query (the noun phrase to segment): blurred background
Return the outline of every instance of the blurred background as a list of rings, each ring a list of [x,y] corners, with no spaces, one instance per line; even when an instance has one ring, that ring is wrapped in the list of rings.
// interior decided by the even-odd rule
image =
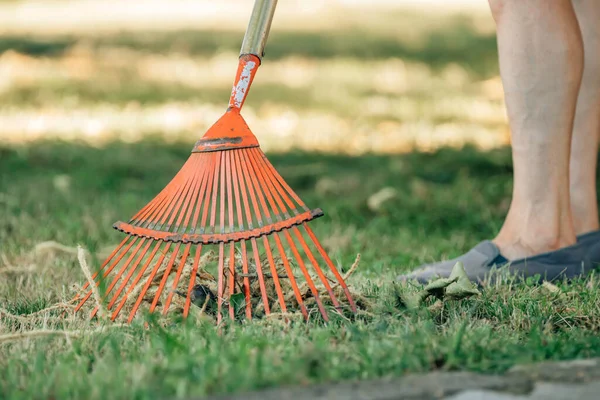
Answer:
[[[494,24],[484,0],[282,0],[276,12],[264,61],[242,113],[266,151],[277,152],[295,149],[350,154],[428,151],[444,146],[460,147],[468,143],[485,150],[508,144],[508,139],[501,85],[498,75]],[[186,141],[192,144],[225,110],[237,63],[238,52],[253,4],[252,0],[37,1],[0,1],[0,142],[6,145],[45,139],[75,140],[96,146],[118,139],[132,143],[151,136],[170,141]]]

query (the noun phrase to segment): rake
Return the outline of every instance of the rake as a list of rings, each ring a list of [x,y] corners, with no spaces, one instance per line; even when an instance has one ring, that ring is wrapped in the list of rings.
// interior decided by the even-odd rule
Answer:
[[[256,0],[241,49],[238,68],[227,111],[194,146],[191,155],[178,173],[159,194],[128,221],[115,223],[113,227],[127,235],[102,264],[92,278],[94,285],[106,284],[102,299],[112,320],[116,319],[127,304],[129,315],[126,321],[131,322],[143,303],[150,303],[150,313],[161,305],[163,314],[167,314],[177,294],[184,298],[182,316],[187,317],[199,293],[210,291],[205,285],[197,284],[199,277],[208,275],[214,279],[217,292],[204,298],[216,298],[216,322],[221,323],[226,307],[231,318],[245,317],[250,319],[258,313],[269,316],[274,310],[286,314],[290,306],[301,312],[306,320],[316,309],[325,321],[329,321],[327,308],[346,309],[356,312],[356,305],[345,282],[307,222],[324,215],[320,209],[309,209],[269,162],[240,112],[261,61],[277,0]],[[203,252],[208,247],[214,248],[216,279],[206,270]],[[88,282],[76,298],[78,311],[89,301],[93,291]],[[93,318],[99,310],[97,305],[89,316]],[[189,276],[189,283],[181,282],[182,276]],[[178,290],[183,285],[185,293]]]

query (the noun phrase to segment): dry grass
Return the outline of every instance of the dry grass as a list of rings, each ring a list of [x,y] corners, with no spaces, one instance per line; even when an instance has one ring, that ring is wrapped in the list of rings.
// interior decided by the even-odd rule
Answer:
[[[173,259],[173,254],[166,254],[163,260],[156,270],[152,268],[146,269],[135,286],[115,269],[101,279],[114,287],[125,285],[121,294],[111,311],[123,301],[123,307],[116,318],[116,322],[126,322],[143,290],[142,305],[137,309],[136,320],[142,320],[154,303],[157,311],[162,308],[162,313],[168,317],[162,323],[169,325],[183,315],[194,265],[194,256],[190,256],[184,261],[180,253]],[[196,317],[204,318],[208,317],[215,322],[217,317],[217,303],[221,301],[225,315],[230,305],[235,309],[236,318],[243,319],[245,311],[244,287],[247,278],[249,283],[250,302],[253,318],[266,318],[263,297],[254,260],[248,262],[249,274],[243,274],[242,254],[236,251],[234,263],[236,272],[233,291],[229,289],[227,270],[223,273],[223,297],[219,298],[216,274],[217,270],[218,256],[210,250],[201,256],[194,280],[195,284],[190,294],[191,308],[196,307]],[[286,315],[301,319],[301,310],[283,261],[279,256],[273,256],[274,266],[277,273],[277,284],[270,270],[262,272],[265,286],[265,294],[268,300],[270,312],[277,315],[281,314],[280,300],[277,291],[277,285],[281,288],[287,308]],[[309,313],[318,312],[314,294],[305,280],[297,280],[302,274],[291,257],[286,260],[296,278],[302,302]],[[93,283],[92,290],[94,302],[90,299],[80,311],[84,316],[91,315],[92,310],[98,310],[98,316],[106,315],[105,300],[117,294],[100,296],[97,285]],[[311,274],[311,279],[315,286],[321,300],[326,307],[333,307],[333,303],[325,287],[316,275]],[[88,282],[94,282],[85,260],[84,251],[80,250],[78,257],[80,266]],[[351,278],[358,266],[361,257],[358,254],[356,261],[344,276],[344,280],[352,287]],[[364,308],[369,304],[361,294],[352,289],[353,297],[360,307]],[[344,290],[336,283],[330,286],[336,298],[345,298]],[[82,298],[91,290],[83,288],[77,290],[76,298]],[[261,255],[260,264],[266,267],[271,264],[265,255]],[[178,266],[183,263],[181,274],[177,275],[170,265]],[[223,264],[229,266],[231,261],[226,257]],[[164,308],[169,297],[171,298],[168,310]],[[159,294],[161,283],[164,288]]]

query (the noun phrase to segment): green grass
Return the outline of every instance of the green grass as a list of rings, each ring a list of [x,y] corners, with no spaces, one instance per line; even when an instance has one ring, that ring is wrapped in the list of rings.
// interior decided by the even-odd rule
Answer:
[[[83,398],[156,399],[236,392],[278,386],[365,379],[436,370],[503,371],[516,364],[541,360],[600,356],[600,284],[597,276],[569,283],[556,281],[560,294],[526,282],[509,282],[484,288],[480,297],[445,303],[442,308],[403,309],[397,295],[419,288],[394,286],[394,277],[423,263],[456,256],[498,232],[509,205],[512,183],[512,168],[509,148],[483,152],[470,147],[389,156],[366,154],[359,157],[301,152],[268,155],[275,166],[310,208],[321,207],[327,216],[310,223],[336,264],[346,272],[359,252],[363,261],[348,283],[365,298],[369,308],[350,320],[334,314],[328,326],[315,321],[284,324],[277,320],[225,325],[220,334],[209,321],[191,319],[165,327],[150,316],[148,330],[138,323],[125,328],[62,317],[61,311],[45,312],[40,319],[26,316],[72,298],[72,285],[86,281],[73,254],[57,252],[37,254],[35,245],[50,240],[100,253],[122,241],[122,235],[110,228],[115,220],[126,220],[168,183],[185,161],[206,115],[169,136],[152,130],[156,125],[136,120],[155,112],[150,106],[225,107],[242,32],[181,31],[177,32],[123,32],[115,35],[63,36],[0,36],[0,52],[6,65],[1,93],[0,136],[11,140],[12,145],[0,144],[0,398],[15,399]],[[300,129],[329,134],[343,132],[335,151],[356,150],[355,134],[384,135],[386,129],[427,137],[438,124],[446,125],[442,140],[474,128],[480,136],[496,134],[506,126],[499,86],[495,39],[489,26],[491,19],[482,22],[466,16],[436,16],[423,13],[367,13],[340,31],[273,29],[267,50],[267,57],[244,110],[264,123],[258,135],[263,145],[282,140],[270,119],[287,112],[298,118]],[[136,143],[91,141],[94,145],[77,142],[39,141],[18,145],[22,133],[13,121],[32,114],[41,118],[32,125],[52,137],[68,137],[69,126],[44,125],[55,116],[105,118],[119,122],[105,135],[139,129],[145,139]],[[34,330],[83,330],[89,333],[67,339],[60,335],[2,341],[3,335]],[[396,188],[397,196],[375,212],[366,205],[370,196],[385,187]],[[164,138],[186,138],[186,142],[165,142]]]
[[[508,148],[485,153],[467,148],[392,156],[371,155],[355,157],[297,153],[268,155],[274,164],[309,206],[324,208],[327,217],[311,223],[335,260],[347,269],[359,251],[363,261],[350,282],[372,305],[352,321],[335,316],[330,324],[268,321],[226,325],[220,335],[211,323],[191,320],[164,328],[150,319],[149,330],[137,325],[126,328],[110,328],[77,338],[50,337],[0,343],[0,392],[7,398],[126,398],[147,399],[235,392],[275,386],[392,376],[440,369],[499,372],[519,363],[550,359],[573,359],[600,355],[600,286],[597,278],[557,284],[562,292],[556,295],[532,284],[512,282],[485,288],[481,297],[445,303],[442,310],[408,310],[399,305],[396,293],[417,288],[394,289],[393,276],[428,261],[460,254],[481,239],[490,237],[498,228],[507,207],[511,183],[511,163]],[[93,250],[118,243],[122,235],[109,228],[114,220],[127,218],[168,182],[189,155],[190,143],[167,144],[151,139],[135,144],[113,143],[101,149],[70,143],[45,142],[23,147],[0,148],[0,263],[0,307],[16,315],[26,315],[70,298],[69,285],[85,281],[73,255],[36,256],[32,251],[36,243],[51,239],[70,246],[80,243]],[[96,329],[96,322],[90,325],[52,319],[31,323],[0,316],[0,334],[36,328]],[[376,214],[365,205],[370,194],[387,185],[396,188],[401,195]],[[34,272],[2,272],[7,260],[13,267],[34,265]],[[54,183],[57,176],[71,178],[67,189]]]

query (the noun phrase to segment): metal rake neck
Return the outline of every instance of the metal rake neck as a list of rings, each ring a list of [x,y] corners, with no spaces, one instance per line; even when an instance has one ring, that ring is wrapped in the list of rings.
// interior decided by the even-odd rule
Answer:
[[[239,112],[243,105],[261,60],[264,55],[264,51],[274,14],[277,3],[277,0],[256,0],[244,38],[240,53],[240,60],[229,103],[229,111]]]
[[[264,54],[264,50],[270,29],[277,3],[277,0],[256,0],[254,6],[248,26],[246,31],[241,49],[240,56],[251,54],[257,56],[259,59],[259,64]]]

